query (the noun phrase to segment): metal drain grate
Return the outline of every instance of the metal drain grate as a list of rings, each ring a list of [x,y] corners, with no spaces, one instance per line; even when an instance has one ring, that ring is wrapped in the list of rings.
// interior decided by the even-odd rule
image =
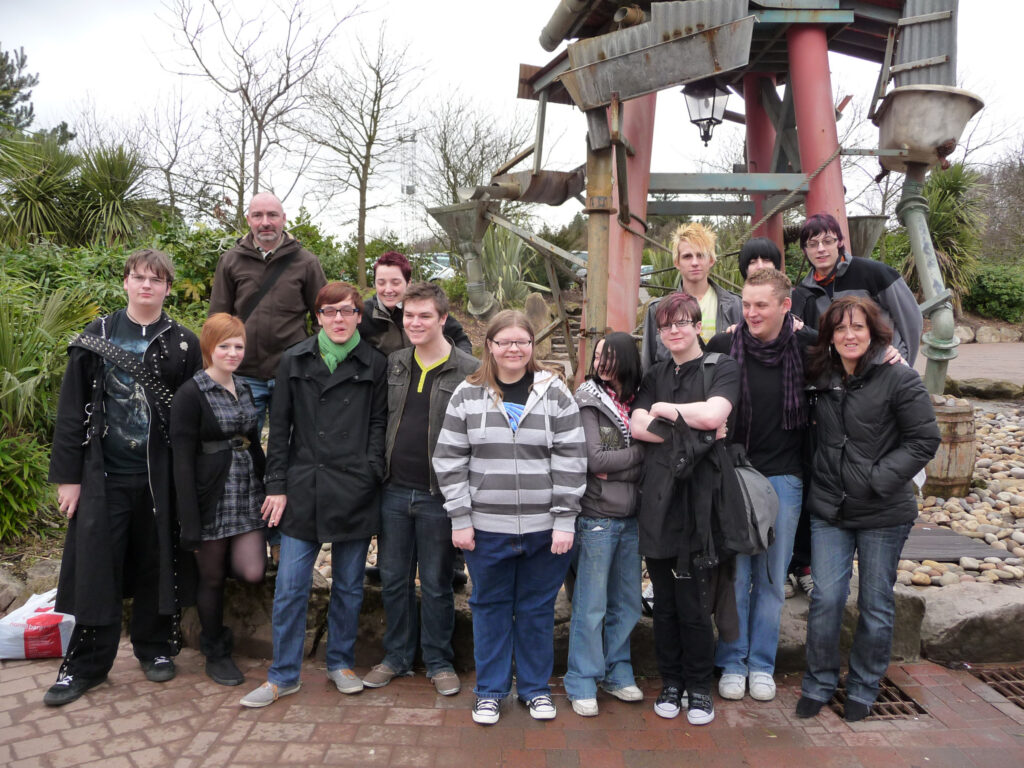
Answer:
[[[968,667],[968,671],[976,678],[988,685],[1018,707],[1024,708],[1024,667],[1008,667],[982,668]]]
[[[880,688],[878,696],[867,719],[872,720],[894,720],[915,718],[927,714],[926,710],[888,678],[884,676],[880,682]],[[845,677],[840,682],[832,699],[829,704],[830,708],[841,717],[845,716],[846,691],[845,684]]]

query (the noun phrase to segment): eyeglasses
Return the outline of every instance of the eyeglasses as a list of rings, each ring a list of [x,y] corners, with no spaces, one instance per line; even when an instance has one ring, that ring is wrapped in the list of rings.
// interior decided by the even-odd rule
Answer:
[[[498,340],[490,339],[491,343],[495,345],[500,349],[504,350],[510,347],[519,348],[528,348],[533,344],[533,340],[528,339],[524,340]]]
[[[661,325],[657,328],[661,332],[667,332],[671,330],[681,330],[689,326],[696,325],[695,321],[689,320],[681,320]]]
[[[345,318],[350,318],[360,313],[359,308],[349,307],[336,308],[330,307],[326,307],[318,310],[318,313],[329,320],[334,319],[338,314]]]
[[[816,249],[823,245],[827,247],[830,247],[834,245],[838,242],[838,238],[831,236],[827,236],[817,239],[807,240],[805,248]]]
[[[128,278],[135,284],[141,285],[148,281],[148,282],[157,287],[165,285],[168,281],[164,278],[150,275],[140,275],[135,273],[131,273]]]

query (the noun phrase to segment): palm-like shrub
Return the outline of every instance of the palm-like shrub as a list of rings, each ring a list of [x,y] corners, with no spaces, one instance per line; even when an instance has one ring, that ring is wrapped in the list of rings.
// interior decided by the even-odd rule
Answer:
[[[48,448],[55,418],[56,401],[66,360],[65,349],[70,337],[84,326],[96,313],[96,307],[81,292],[60,290],[50,292],[34,282],[8,273],[2,275],[4,289],[0,296],[0,542],[27,531],[37,514],[51,499],[52,491],[47,482]]]
[[[498,226],[491,226],[484,235],[482,245],[482,263],[486,287],[491,291],[495,299],[502,307],[521,306],[531,290],[550,292],[550,287],[525,279],[526,275],[534,268],[539,258],[538,254],[520,238],[511,232]]]
[[[969,293],[976,277],[987,214],[985,210],[984,187],[979,173],[958,163],[945,170],[931,171],[922,191],[928,203],[927,223],[945,286],[953,292],[955,308],[960,311],[962,298]],[[900,271],[911,290],[918,291],[920,284],[906,231],[901,229],[886,240],[886,261]]]
[[[139,236],[154,213],[152,201],[143,196],[143,186],[146,169],[139,153],[122,145],[92,147],[83,154],[76,192],[81,241],[100,243],[110,246],[129,242]]]
[[[6,242],[14,244],[46,239],[66,243],[74,226],[75,172],[80,160],[51,139],[41,138],[7,139],[0,156],[0,236]]]

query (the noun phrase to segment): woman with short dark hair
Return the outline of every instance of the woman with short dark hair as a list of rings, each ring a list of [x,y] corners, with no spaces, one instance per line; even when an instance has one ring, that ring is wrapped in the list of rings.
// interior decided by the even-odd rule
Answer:
[[[889,662],[895,612],[893,589],[900,552],[918,512],[912,479],[932,459],[941,441],[929,395],[918,373],[904,365],[890,365],[885,359],[892,335],[875,302],[863,297],[844,297],[833,302],[822,315],[817,346],[811,347],[808,374],[815,442],[806,505],[811,515],[811,568],[815,586],[811,595],[806,648],[807,668],[795,714],[805,718],[815,716],[836,690],[840,668],[839,634],[855,557],[859,565],[858,619],[850,652],[845,718],[852,723],[868,716]]]

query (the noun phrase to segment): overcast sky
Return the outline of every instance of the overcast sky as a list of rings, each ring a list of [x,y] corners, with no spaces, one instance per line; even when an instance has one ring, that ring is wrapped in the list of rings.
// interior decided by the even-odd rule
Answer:
[[[64,119],[72,123],[85,104],[91,101],[100,117],[131,121],[167,96],[177,78],[166,70],[181,60],[164,19],[170,17],[159,0],[0,0],[0,47],[25,47],[30,71],[39,73],[40,83],[33,92],[37,127],[48,127]],[[386,20],[389,40],[397,49],[408,45],[410,58],[425,63],[429,75],[418,95],[417,109],[421,114],[436,100],[457,89],[497,113],[506,114],[516,108],[532,113],[535,103],[515,100],[519,63],[544,64],[553,56],[540,48],[538,37],[558,0],[451,0],[442,4],[411,0],[364,2],[362,14],[344,24],[334,52],[341,58],[356,35],[372,40]],[[981,96],[988,106],[980,115],[992,125],[1009,126],[1016,136],[1024,122],[1024,107],[1019,97],[998,86],[1009,81],[1010,68],[1019,65],[1021,5],[1014,0],[960,2],[959,69],[962,85]],[[716,139],[705,153],[676,88],[659,94],[653,165],[659,171],[691,171],[703,159],[714,157]],[[546,167],[566,170],[585,161],[585,120],[581,111],[557,104],[549,107]],[[876,66],[834,55],[832,62],[834,93],[866,100],[877,75]],[[580,207],[573,201],[556,210],[538,210],[539,217],[556,223],[569,219]],[[397,208],[375,219],[374,227],[399,229]],[[728,143],[729,131],[740,128],[726,125],[716,135],[719,149]],[[343,13],[354,4],[335,1],[333,13]],[[201,80],[189,81],[194,96],[204,93]],[[258,8],[267,4],[264,0],[247,0],[241,7]],[[730,109],[741,110],[741,105],[730,102]],[[299,201],[288,200],[289,209]]]

